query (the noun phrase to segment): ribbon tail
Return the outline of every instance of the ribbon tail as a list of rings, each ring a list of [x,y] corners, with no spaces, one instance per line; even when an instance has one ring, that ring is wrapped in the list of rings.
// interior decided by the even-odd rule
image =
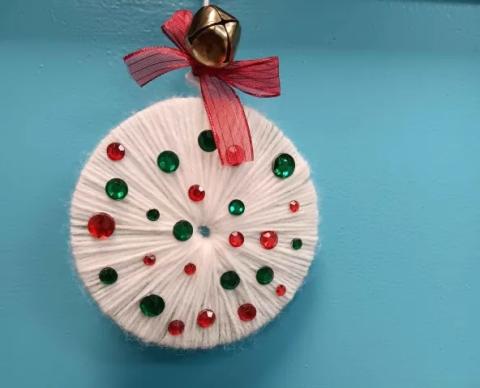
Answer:
[[[143,86],[158,77],[170,71],[181,68],[186,67],[190,65],[189,60],[187,55],[178,49],[166,47],[147,47],[132,53],[124,57],[124,61],[126,64],[131,75],[140,86]]]
[[[214,76],[206,74],[201,74],[200,79],[201,92],[208,118],[212,129],[219,154],[222,164],[233,165],[238,165],[244,162],[253,160],[253,149],[250,131],[243,107],[235,91],[227,84],[220,79]]]

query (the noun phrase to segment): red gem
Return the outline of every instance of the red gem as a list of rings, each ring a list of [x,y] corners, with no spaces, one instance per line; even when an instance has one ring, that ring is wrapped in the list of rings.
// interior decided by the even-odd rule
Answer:
[[[185,273],[190,276],[194,274],[196,272],[196,268],[195,264],[191,263],[187,263],[189,264],[185,265],[184,270]]]
[[[290,211],[293,213],[296,213],[300,208],[300,203],[298,201],[294,200],[292,200],[289,204]]]
[[[276,287],[276,292],[277,296],[284,296],[286,292],[286,287],[282,284],[281,284]]]
[[[230,145],[226,151],[225,155],[227,163],[232,166],[237,166],[244,162],[245,158],[245,153],[243,149],[240,145]]]
[[[98,239],[105,239],[111,236],[115,229],[115,222],[113,218],[109,214],[105,213],[98,213],[91,217],[88,222],[88,230],[90,235]]]
[[[191,200],[195,202],[198,202],[203,200],[205,196],[205,192],[203,188],[197,184],[195,184],[190,187],[188,191],[188,195]]]
[[[148,266],[151,266],[155,264],[156,260],[156,256],[152,254],[147,254],[149,255],[145,255],[143,259],[143,263]]]
[[[122,159],[125,155],[125,149],[123,145],[119,143],[114,142],[114,143],[109,144],[107,148],[107,155],[110,160],[114,161],[118,161]]]
[[[254,319],[256,315],[256,310],[255,306],[249,303],[247,303],[240,306],[237,311],[239,316],[240,320],[245,321],[250,321]]]
[[[260,234],[260,242],[262,246],[266,249],[272,249],[277,245],[278,241],[278,236],[276,232],[274,231],[265,231]]]
[[[205,309],[200,312],[197,317],[197,324],[202,328],[207,328],[211,326],[215,321],[216,317],[214,312],[213,311],[209,309]]]
[[[229,237],[229,242],[232,247],[240,247],[244,242],[244,237],[242,233],[240,232],[232,232]]]
[[[168,326],[168,332],[173,336],[177,336],[182,334],[185,326],[183,321],[179,320],[174,320],[170,322]]]

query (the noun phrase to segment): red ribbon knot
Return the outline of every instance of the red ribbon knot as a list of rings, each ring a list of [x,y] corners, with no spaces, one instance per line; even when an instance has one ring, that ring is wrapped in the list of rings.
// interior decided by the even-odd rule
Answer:
[[[143,48],[124,57],[125,62],[131,75],[139,85],[143,86],[158,77],[173,70],[190,66],[194,75],[199,77],[202,96],[204,104],[222,164],[238,165],[244,162],[253,160],[253,149],[250,131],[243,107],[233,87],[257,97],[274,97],[280,95],[279,64],[278,56],[251,60],[234,61],[224,68],[215,68],[207,67],[199,63],[190,55],[185,43],[186,36],[193,16],[189,10],[180,10],[175,12],[171,18],[162,25],[162,30],[178,48],[164,47],[151,47]]]

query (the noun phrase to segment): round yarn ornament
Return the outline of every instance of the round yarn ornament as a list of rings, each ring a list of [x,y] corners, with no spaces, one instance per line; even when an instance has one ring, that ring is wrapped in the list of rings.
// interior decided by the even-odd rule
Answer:
[[[110,132],[99,144],[82,171],[73,196],[71,208],[71,242],[76,268],[83,283],[101,309],[122,328],[145,342],[177,348],[208,348],[238,340],[256,331],[273,319],[293,297],[306,276],[316,248],[319,217],[316,194],[308,166],[295,147],[276,126],[256,111],[245,107],[255,152],[255,160],[235,167],[223,166],[208,139],[204,138],[208,122],[202,101],[198,98],[174,98],[157,103],[131,117]],[[111,144],[122,144],[122,158],[111,159]]]

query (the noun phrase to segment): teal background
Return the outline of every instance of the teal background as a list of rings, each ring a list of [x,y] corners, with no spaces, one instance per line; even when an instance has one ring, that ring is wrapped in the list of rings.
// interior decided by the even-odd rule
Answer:
[[[341,1],[219,0],[218,4],[235,14],[243,23],[243,39],[237,58],[280,55],[283,96],[268,100],[241,97],[281,126],[309,161],[322,202],[321,247],[302,290],[276,321],[260,333],[236,345],[204,352],[183,352],[147,347],[127,337],[102,314],[81,288],[74,273],[68,244],[69,202],[76,180],[89,153],[110,129],[134,112],[160,99],[196,93],[185,84],[183,71],[172,73],[140,90],[129,77],[120,57],[141,46],[167,43],[158,26],[176,7],[198,8],[200,1],[122,0],[0,0],[0,183],[0,387],[51,387],[306,388],[472,388],[480,386],[480,205],[480,5],[475,1]]]

